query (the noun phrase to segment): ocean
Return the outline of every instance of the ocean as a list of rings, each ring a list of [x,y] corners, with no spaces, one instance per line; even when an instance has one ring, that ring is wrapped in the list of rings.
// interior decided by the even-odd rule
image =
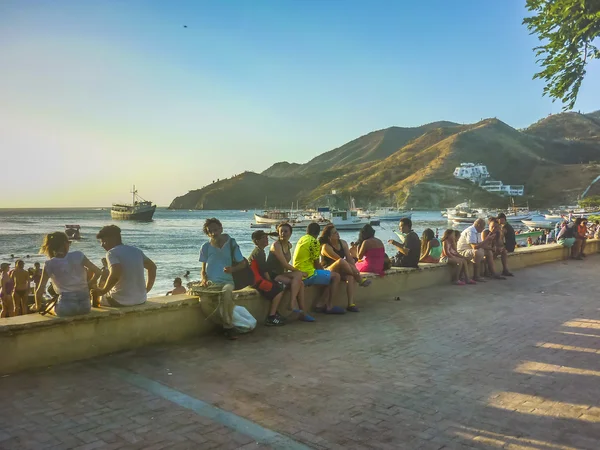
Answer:
[[[172,288],[173,279],[184,274],[188,269],[191,273],[190,280],[198,280],[200,276],[199,249],[207,239],[202,230],[204,219],[216,216],[223,224],[225,232],[236,238],[244,255],[248,256],[254,247],[250,237],[254,230],[250,228],[254,212],[224,211],[182,211],[157,208],[153,222],[112,221],[109,208],[76,208],[70,209],[0,209],[0,262],[9,262],[13,265],[16,258],[24,258],[27,268],[38,262],[42,263],[47,257],[38,254],[44,235],[56,231],[63,231],[66,224],[76,224],[81,226],[81,240],[72,242],[71,249],[82,251],[91,261],[100,266],[105,253],[95,236],[102,226],[116,223],[121,229],[124,243],[138,247],[158,265],[157,278],[151,295],[162,295]],[[424,228],[439,229],[440,237],[449,224],[439,211],[431,212],[413,212],[413,228],[420,236]],[[375,228],[377,237],[387,243],[387,239],[396,239],[397,222],[383,222]],[[358,231],[340,232],[341,237],[349,243],[358,237]],[[303,233],[295,229],[291,240],[294,244]],[[387,245],[387,254],[395,254],[393,247]]]

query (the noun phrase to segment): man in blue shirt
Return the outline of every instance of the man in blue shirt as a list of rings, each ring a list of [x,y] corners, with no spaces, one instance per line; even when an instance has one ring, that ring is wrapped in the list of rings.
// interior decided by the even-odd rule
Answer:
[[[233,273],[244,268],[246,263],[237,244],[232,248],[232,240],[228,234],[224,234],[221,222],[215,218],[210,218],[205,221],[203,231],[211,239],[202,245],[199,260],[202,264],[201,274],[200,293],[212,294],[201,300],[202,306],[208,306],[212,311],[208,316],[214,321],[223,326],[227,338],[235,339],[235,332],[233,324],[233,312],[234,306],[232,293],[234,289]]]

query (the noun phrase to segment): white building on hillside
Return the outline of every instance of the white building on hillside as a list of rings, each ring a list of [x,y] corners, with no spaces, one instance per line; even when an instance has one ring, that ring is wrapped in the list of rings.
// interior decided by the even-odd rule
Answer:
[[[468,180],[479,185],[483,189],[489,192],[505,195],[514,196],[520,196],[524,195],[524,185],[505,185],[500,181],[490,179],[490,175],[486,166],[480,163],[461,163],[461,165],[455,168],[454,173],[455,178]]]
[[[461,179],[467,179],[473,182],[477,182],[490,176],[486,166],[482,164],[478,163],[461,163],[461,165],[455,169],[454,174],[455,177]]]

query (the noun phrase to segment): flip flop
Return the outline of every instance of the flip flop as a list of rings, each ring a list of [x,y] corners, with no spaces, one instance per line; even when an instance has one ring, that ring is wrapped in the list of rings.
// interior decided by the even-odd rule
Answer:
[[[354,304],[347,306],[346,310],[350,312],[360,312],[360,311],[356,305]]]
[[[325,314],[336,314],[338,315],[345,314],[345,310],[341,307],[337,306],[333,306],[330,310],[324,310]]]
[[[367,287],[371,285],[372,281],[372,280],[365,278],[363,278],[359,286],[363,287]]]

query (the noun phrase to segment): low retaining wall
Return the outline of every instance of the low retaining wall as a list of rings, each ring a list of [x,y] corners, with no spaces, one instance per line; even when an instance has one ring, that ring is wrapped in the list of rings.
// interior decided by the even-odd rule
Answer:
[[[0,360],[0,374],[12,373],[29,368],[58,364],[140,347],[152,344],[174,342],[207,334],[216,328],[203,313],[198,297],[186,295],[151,297],[146,304],[127,308],[94,308],[89,315],[66,318],[33,314],[0,320],[0,346],[2,353]],[[424,264],[419,269],[401,268],[391,268],[385,277],[367,274],[374,279],[370,287],[356,290],[357,304],[398,295],[403,292],[431,286],[448,284],[450,280],[450,268],[444,264]],[[568,250],[555,244],[547,245],[519,249],[508,257],[511,271],[568,258]],[[253,288],[233,292],[235,303],[246,307],[261,325],[268,312],[270,302],[259,295]],[[309,286],[306,290],[307,307],[311,307],[321,293],[321,288]],[[590,254],[600,251],[600,240],[589,240],[585,251]],[[347,304],[345,290],[342,285],[334,303],[343,307]],[[290,312],[290,299],[287,291],[280,307],[280,313]],[[501,268],[500,261],[496,261],[497,267]]]

